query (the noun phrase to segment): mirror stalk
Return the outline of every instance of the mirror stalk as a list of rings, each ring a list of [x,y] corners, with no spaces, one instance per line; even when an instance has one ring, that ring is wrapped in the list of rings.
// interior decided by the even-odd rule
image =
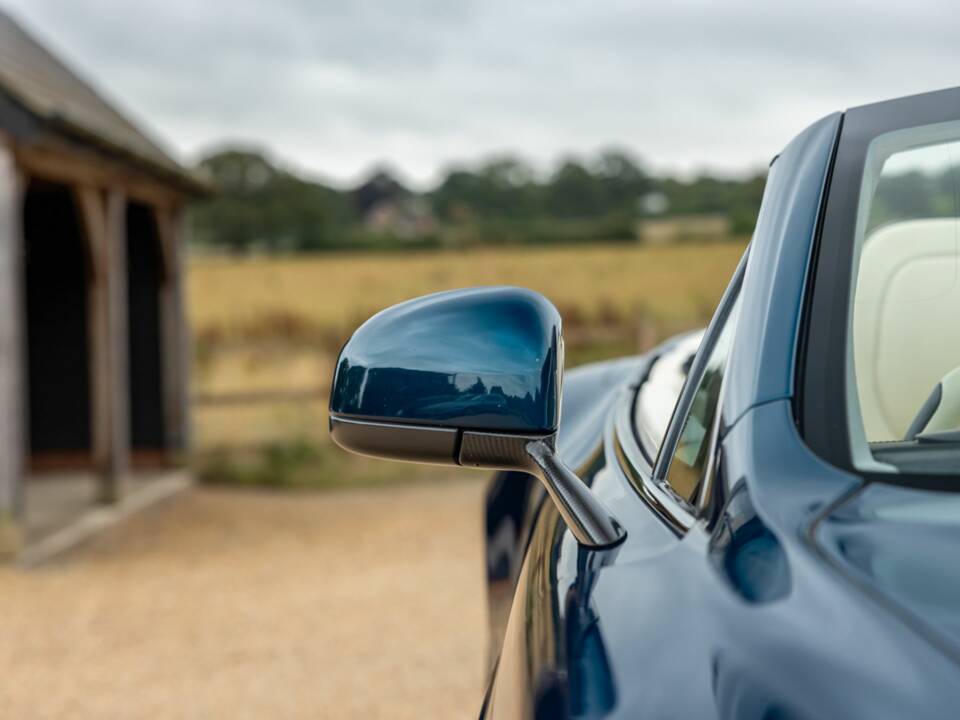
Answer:
[[[581,479],[565,465],[557,454],[551,438],[531,441],[526,444],[526,451],[537,469],[534,473],[541,481],[554,502],[570,530],[582,546],[593,548],[609,547],[619,543],[626,537],[626,532],[603,503]]]
[[[469,431],[463,433],[458,460],[460,466],[523,471],[536,476],[544,486],[573,535],[581,545],[594,549],[607,547],[620,543],[626,536],[626,532],[605,505],[581,479],[562,461],[556,450],[556,435],[534,437]]]

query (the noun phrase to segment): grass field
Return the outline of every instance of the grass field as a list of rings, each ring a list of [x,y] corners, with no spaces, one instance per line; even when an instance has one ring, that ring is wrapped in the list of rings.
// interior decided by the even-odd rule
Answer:
[[[670,325],[696,322],[711,311],[743,250],[744,242],[645,248],[634,245],[569,246],[553,249],[488,249],[472,251],[374,255],[327,255],[273,259],[254,257],[249,259],[199,258],[191,262],[189,284],[190,317],[199,338],[230,339],[304,334],[322,342],[326,333],[345,334],[376,310],[425,293],[468,286],[505,284],[529,287],[549,297],[569,323],[617,321],[639,314]]]
[[[264,460],[247,474],[252,481],[271,472],[272,462],[298,456],[296,448],[315,443],[322,450],[326,442],[326,396],[336,353],[354,328],[371,314],[394,303],[426,293],[467,286],[506,284],[528,287],[543,293],[559,308],[564,320],[568,365],[645,349],[667,336],[707,322],[744,248],[745,239],[722,243],[652,247],[618,244],[529,249],[515,248],[397,254],[328,255],[275,258],[193,258],[190,263],[188,301],[195,346],[194,421],[196,446],[202,452],[257,448],[266,445],[274,460]],[[374,480],[384,473],[379,463],[365,464],[361,473]],[[341,457],[329,471],[350,476],[360,465],[345,466]]]

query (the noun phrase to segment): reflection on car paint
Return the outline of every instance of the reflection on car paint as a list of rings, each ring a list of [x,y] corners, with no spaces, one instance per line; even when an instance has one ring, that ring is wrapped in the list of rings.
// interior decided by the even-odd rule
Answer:
[[[551,432],[559,425],[559,408],[553,399],[560,384],[563,358],[559,314],[542,296],[519,288],[479,288],[434,294],[404,303],[378,313],[357,329],[338,359],[330,402],[331,411],[346,417],[390,419],[411,424],[454,424],[462,428],[484,428],[494,419],[496,429],[535,433]]]

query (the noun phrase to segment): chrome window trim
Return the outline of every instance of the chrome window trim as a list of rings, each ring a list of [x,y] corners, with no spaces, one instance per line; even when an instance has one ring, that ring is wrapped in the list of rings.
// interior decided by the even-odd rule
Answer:
[[[637,444],[644,457],[645,464],[650,466],[651,471],[659,449],[652,436],[645,428],[639,427],[636,421],[637,407],[640,400],[641,390],[644,384],[649,381],[653,368],[663,355],[663,353],[658,353],[652,357],[646,368],[642,378],[632,388],[633,392],[629,404],[630,423],[633,437],[637,440]]]
[[[680,496],[664,481],[655,481],[653,474],[653,466],[648,460],[636,437],[633,420],[633,410],[638,388],[634,386],[625,389],[616,403],[613,425],[613,443],[618,465],[634,490],[656,515],[662,519],[672,530],[681,535],[688,531],[697,521],[697,510]]]
[[[743,255],[710,323],[683,387],[654,466],[654,477],[665,482],[684,423],[691,410],[694,395],[699,388],[706,365],[720,335],[724,329],[733,308],[740,296],[750,247]],[[721,385],[721,395],[729,374],[725,370]],[[732,357],[733,344],[727,357]]]
[[[720,438],[722,401],[729,375],[724,373],[718,398],[718,411],[715,415],[708,442],[709,453],[707,466],[696,497],[696,502],[692,504],[675,492],[666,479],[666,473],[675,451],[681,428],[691,408],[692,399],[702,380],[705,364],[728,320],[732,310],[740,296],[749,252],[749,246],[739,264],[707,330],[679,397],[656,459],[651,463],[639,441],[634,421],[634,408],[642,382],[625,389],[623,396],[618,398],[614,421],[614,447],[620,468],[645,503],[678,534],[684,534],[702,517],[709,512],[710,499],[717,467],[717,455]]]

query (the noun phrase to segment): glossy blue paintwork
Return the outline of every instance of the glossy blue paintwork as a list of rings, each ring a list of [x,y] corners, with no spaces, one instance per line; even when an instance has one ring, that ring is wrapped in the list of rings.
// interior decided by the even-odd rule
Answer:
[[[840,126],[840,113],[835,113],[813,124],[788,144],[772,165],[753,241],[743,289],[740,317],[729,367],[729,379],[724,401],[725,416],[734,420],[753,405],[793,396],[796,350],[799,321],[819,210],[827,179],[830,160]]]
[[[672,533],[639,498],[613,458],[614,427],[608,421],[601,441],[602,453],[583,474],[605,501],[614,506],[627,524],[628,540],[614,551],[586,551],[573,540],[550,502],[542,504],[533,521],[487,709],[487,718],[543,717],[852,718],[947,718],[960,701],[959,670],[936,644],[928,642],[829,566],[805,535],[831,503],[858,488],[858,480],[829,469],[806,449],[797,433],[788,400],[752,408],[734,424],[723,442],[723,476],[730,497],[714,530],[699,525],[681,538]],[[773,476],[780,482],[780,491],[755,480]]]
[[[521,288],[493,287],[444,292],[423,297],[390,308],[370,318],[353,335],[340,353],[331,392],[330,411],[342,416],[423,425],[446,425],[461,428],[538,433],[554,432],[559,424],[558,390],[562,365],[561,319],[555,308],[541,295]]]
[[[487,543],[485,560],[488,585],[489,636],[488,661],[494,661],[498,655],[523,558],[532,525],[542,503],[548,501],[542,484],[533,477],[519,472],[503,472],[494,477],[488,490],[485,507],[485,528],[488,539],[497,539]],[[563,419],[558,438],[559,452],[569,466],[575,468],[588,468],[597,455],[609,412],[622,393],[624,378],[637,378],[644,372],[650,358],[627,357],[622,359],[580,367],[565,374],[562,397]],[[581,471],[581,477],[591,480],[592,473]]]
[[[594,366],[567,375],[560,452],[614,511],[628,532],[626,541],[614,550],[592,551],[580,547],[534,485],[503,503],[508,488],[523,486],[521,474],[499,474],[491,484],[487,512],[488,540],[512,526],[511,544],[488,544],[488,562],[496,556],[500,572],[492,588],[491,625],[502,633],[491,645],[496,662],[482,715],[486,717],[723,718],[954,718],[960,705],[960,578],[951,561],[960,539],[960,507],[952,496],[870,486],[821,460],[807,448],[798,432],[792,404],[797,356],[797,334],[814,234],[840,118],[835,114],[813,125],[783,151],[769,181],[743,287],[741,315],[724,385],[716,512],[683,532],[674,531],[636,491],[623,462],[627,418],[650,356]],[[631,472],[650,473],[639,460]]]
[[[854,494],[830,513],[816,528],[817,543],[841,570],[852,573],[857,580],[953,657],[960,659],[960,570],[956,562],[957,548],[960,543],[960,494],[873,484]]]

